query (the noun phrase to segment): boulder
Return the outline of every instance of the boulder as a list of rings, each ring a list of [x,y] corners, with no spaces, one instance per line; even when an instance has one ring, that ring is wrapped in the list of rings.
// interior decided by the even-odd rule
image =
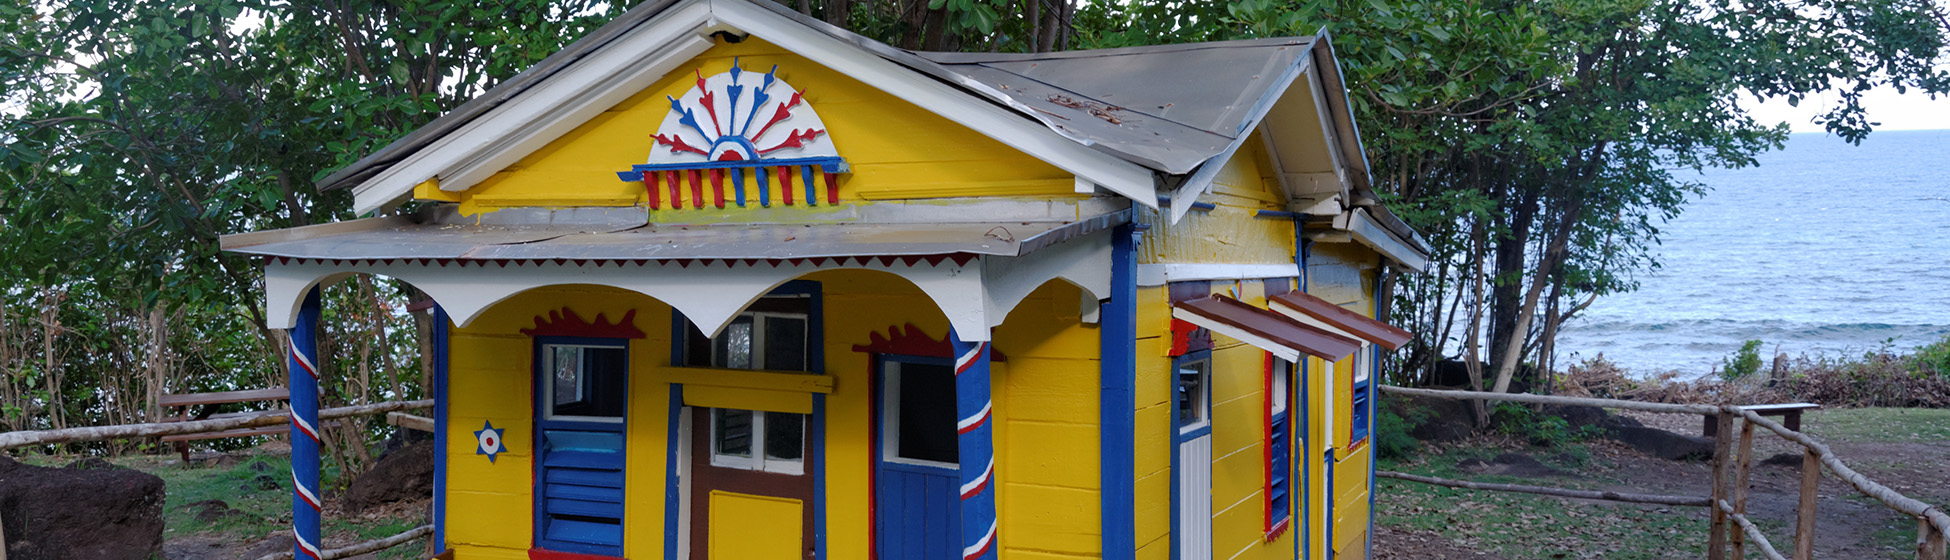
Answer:
[[[117,467],[100,459],[85,459],[61,468],[29,466],[0,455],[0,526],[5,532],[6,557],[12,560],[126,559],[141,560],[161,556],[164,524],[162,514],[165,496],[164,481],[159,477],[131,469]]]
[[[1549,466],[1528,455],[1517,453],[1505,453],[1487,461],[1474,458],[1466,458],[1458,461],[1458,468],[1466,472],[1481,474],[1503,475],[1524,478],[1559,477],[1574,477],[1575,475]]]
[[[359,514],[367,508],[398,501],[432,497],[436,450],[433,441],[423,441],[408,445],[395,452],[384,454],[369,471],[356,477],[348,487],[344,495],[343,506],[348,513]]]
[[[1683,435],[1655,428],[1639,426],[1617,428],[1610,431],[1612,438],[1647,454],[1670,460],[1704,459],[1712,457],[1714,441],[1709,438]]]

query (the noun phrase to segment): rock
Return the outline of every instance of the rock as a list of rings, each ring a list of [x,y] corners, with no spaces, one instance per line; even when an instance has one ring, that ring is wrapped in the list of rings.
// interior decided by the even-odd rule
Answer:
[[[1713,439],[1683,435],[1654,428],[1640,426],[1611,429],[1612,438],[1647,454],[1670,460],[1700,459],[1711,458],[1713,451]]]
[[[1762,461],[1761,464],[1766,465],[1790,467],[1798,469],[1803,463],[1803,453],[1778,453]]]
[[[1380,404],[1409,423],[1409,435],[1417,440],[1427,442],[1448,442],[1466,439],[1473,433],[1473,420],[1468,405],[1462,401],[1400,395],[1383,395],[1380,400]]]
[[[395,426],[394,430],[381,443],[380,459],[383,460],[387,456],[416,443],[433,441],[433,434],[416,430]]]
[[[407,446],[378,460],[372,469],[354,479],[344,494],[343,506],[348,513],[357,514],[369,507],[391,502],[432,496],[436,449],[433,441],[424,441]]]
[[[115,466],[97,458],[78,461],[63,469],[24,465],[0,455],[0,528],[4,528],[7,557],[11,560],[67,560],[71,559],[144,560],[162,555],[164,481],[157,476]]]

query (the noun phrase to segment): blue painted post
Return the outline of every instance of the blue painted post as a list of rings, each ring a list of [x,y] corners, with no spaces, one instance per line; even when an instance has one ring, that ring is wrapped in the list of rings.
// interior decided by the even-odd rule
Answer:
[[[950,337],[956,357],[955,366],[956,405],[958,421],[958,435],[960,498],[962,525],[963,560],[990,559],[995,558],[998,523],[995,505],[993,477],[995,468],[993,442],[990,350],[988,341],[964,341],[958,333],[951,330]]]
[[[294,479],[293,522],[295,536],[294,557],[321,559],[319,546],[321,526],[320,477],[320,438],[317,430],[318,422],[319,394],[317,363],[317,332],[321,309],[319,288],[313,288],[305,297],[294,328],[289,331],[289,366],[288,370],[292,429],[290,437],[292,450],[291,462]]]
[[[447,444],[449,424],[448,378],[449,370],[450,347],[449,316],[437,303],[432,309],[432,346],[434,370],[432,374],[433,386],[431,390],[435,403],[435,454],[436,470],[434,481],[434,543],[436,551],[446,551],[445,522],[448,461]]]
[[[1128,223],[1112,231],[1111,287],[1108,301],[1103,303],[1100,310],[1100,455],[1102,556],[1107,560],[1127,560],[1135,557],[1135,502],[1134,479],[1136,312],[1135,260],[1138,231]]]

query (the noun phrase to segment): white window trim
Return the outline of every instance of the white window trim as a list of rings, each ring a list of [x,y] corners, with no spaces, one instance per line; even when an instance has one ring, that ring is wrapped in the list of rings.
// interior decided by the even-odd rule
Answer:
[[[1283,359],[1275,358],[1274,365],[1272,372],[1272,388],[1273,394],[1268,396],[1272,399],[1271,414],[1275,416],[1287,413],[1290,406],[1292,388],[1290,381],[1292,377],[1293,363]]]
[[[957,463],[951,463],[908,458],[899,456],[900,427],[899,416],[899,394],[902,362],[884,361],[883,374],[884,383],[882,390],[882,458],[884,462],[956,470],[961,466]]]
[[[802,313],[766,312],[746,311],[733,318],[750,316],[752,320],[752,351],[753,370],[768,370],[770,365],[765,363],[767,342],[764,323],[772,317],[798,319],[805,322],[805,328],[802,334],[802,346],[806,348],[805,362],[810,366],[811,356],[811,331],[812,327],[810,314]],[[720,356],[718,346],[714,339],[710,345],[712,354],[711,362],[715,364],[726,363],[725,356]],[[798,295],[789,295],[785,296],[764,296],[780,298],[802,298],[810,296]]]
[[[802,457],[798,459],[780,459],[768,457],[765,451],[766,436],[765,421],[766,416],[765,411],[745,411],[752,414],[751,457],[743,457],[718,453],[716,447],[719,424],[716,420],[715,408],[707,421],[710,423],[710,436],[711,464],[716,467],[741,469],[791,475],[804,475],[804,448],[802,444]],[[804,427],[802,423],[801,437],[804,438]]]
[[[1183,435],[1211,426],[1211,384],[1214,376],[1212,359],[1209,355],[1203,358],[1184,363],[1187,366],[1203,362],[1207,365],[1203,370],[1198,401],[1195,406],[1199,413],[1200,420],[1196,423],[1180,426],[1177,433]],[[1178,392],[1179,376],[1184,366],[1174,365],[1172,381],[1174,394]],[[1176,416],[1177,412],[1174,406],[1172,413]]]
[[[604,423],[621,423],[626,419],[622,416],[614,417],[606,417],[563,415],[556,415],[553,411],[555,404],[555,385],[556,365],[554,348],[582,348],[623,349],[627,354],[627,344],[564,344],[548,343],[543,345],[542,352],[545,361],[544,368],[547,378],[543,385],[544,416],[544,420]],[[580,372],[577,379],[578,393],[585,393],[588,376],[584,372]]]

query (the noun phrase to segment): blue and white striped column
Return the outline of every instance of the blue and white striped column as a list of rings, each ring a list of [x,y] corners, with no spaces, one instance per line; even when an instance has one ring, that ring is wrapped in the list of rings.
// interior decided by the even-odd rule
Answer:
[[[306,296],[293,329],[289,330],[289,386],[292,429],[290,436],[292,473],[294,478],[293,520],[295,539],[294,556],[300,559],[320,559],[321,506],[320,495],[320,438],[318,430],[319,386],[317,363],[317,331],[321,310],[319,289],[313,288]]]
[[[990,343],[986,341],[966,342],[951,329],[950,337],[955,354],[955,380],[960,481],[960,501],[962,528],[963,560],[994,559],[998,529],[994,488],[995,458],[993,438],[990,356]]]

